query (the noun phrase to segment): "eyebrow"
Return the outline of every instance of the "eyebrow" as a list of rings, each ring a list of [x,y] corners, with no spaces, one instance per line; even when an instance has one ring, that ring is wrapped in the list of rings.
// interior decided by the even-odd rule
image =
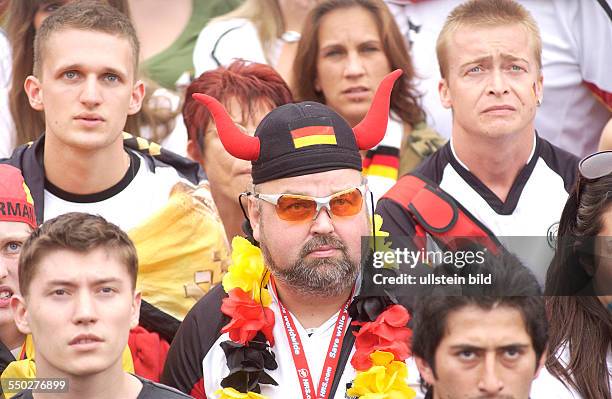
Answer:
[[[491,61],[493,57],[489,55],[488,55],[471,60],[461,65],[460,68],[464,68],[470,65],[483,63],[488,61],[490,62]],[[520,61],[529,64],[529,61],[523,58],[519,57],[509,54],[502,53],[501,58],[505,61]]]
[[[470,344],[459,344],[450,346],[450,349],[454,351],[458,350],[484,351],[486,348],[481,347]],[[497,350],[504,349],[526,349],[530,346],[528,344],[520,343],[512,343],[494,348]]]
[[[61,279],[56,279],[50,281],[45,284],[49,287],[55,286],[59,286],[76,287],[80,284],[75,283],[74,281]],[[91,285],[97,286],[112,283],[121,283],[121,279],[113,277],[105,278],[94,280]]]
[[[321,49],[322,50],[339,47],[345,48],[346,46],[344,43],[332,41],[322,46]],[[357,47],[365,45],[379,45],[381,44],[381,40],[375,39],[370,39],[365,41],[357,43]]]

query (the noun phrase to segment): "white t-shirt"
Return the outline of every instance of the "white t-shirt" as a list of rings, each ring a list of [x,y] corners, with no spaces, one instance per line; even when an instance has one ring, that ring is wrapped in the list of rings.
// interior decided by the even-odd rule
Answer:
[[[220,20],[211,22],[200,32],[194,49],[193,60],[196,76],[200,75],[204,72],[215,69],[220,66],[227,66],[237,59],[242,59],[252,62],[275,65],[280,53],[280,46],[282,42],[278,39],[270,54],[266,54],[255,26],[248,19],[236,18],[237,19]]]
[[[45,186],[44,197],[44,221],[69,212],[82,212],[99,215],[119,226],[122,230],[127,231],[139,225],[167,203],[172,187],[180,181],[189,184],[187,180],[180,177],[173,167],[156,167],[155,173],[147,167],[145,159],[135,153],[130,152],[131,166],[122,180],[112,187],[102,192],[90,195],[78,195],[67,193],[47,182]]]
[[[604,125],[612,116],[612,104],[608,104],[609,109],[594,95],[585,82],[589,83],[610,95],[612,91],[612,20],[606,14],[602,6],[595,0],[517,0],[530,11],[540,28],[543,45],[542,57],[544,82],[543,102],[536,115],[536,125],[539,135],[556,145],[579,156],[595,152]],[[386,0],[403,34],[412,44],[411,53],[417,74],[423,79],[417,80],[418,88],[424,95],[423,104],[427,114],[429,124],[445,137],[450,137],[452,122],[451,111],[442,107],[438,92],[440,76],[435,49],[436,40],[447,16],[457,5],[462,4],[462,0],[431,0],[414,2],[397,0]],[[612,6],[612,0],[605,1]]]

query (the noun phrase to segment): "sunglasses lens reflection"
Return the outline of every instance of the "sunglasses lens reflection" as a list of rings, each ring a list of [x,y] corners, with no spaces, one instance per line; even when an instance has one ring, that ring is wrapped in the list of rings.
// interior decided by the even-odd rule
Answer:
[[[312,220],[316,214],[317,204],[314,199],[310,199],[306,197],[289,195],[287,194],[280,197],[277,204],[276,209],[278,216],[282,219],[288,221],[301,221]],[[340,194],[331,198],[329,206],[333,215],[346,217],[356,215],[362,209],[362,195],[359,189],[356,188]]]

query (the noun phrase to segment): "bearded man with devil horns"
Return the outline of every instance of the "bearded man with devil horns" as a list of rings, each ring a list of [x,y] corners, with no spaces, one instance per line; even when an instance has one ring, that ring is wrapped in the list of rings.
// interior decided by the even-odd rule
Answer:
[[[171,346],[162,381],[197,398],[332,398],[359,397],[373,390],[382,389],[396,397],[409,398],[414,394],[406,385],[405,360],[408,356],[408,311],[386,299],[363,306],[358,279],[363,256],[361,237],[371,235],[372,227],[367,209],[368,188],[362,174],[361,150],[371,149],[383,138],[386,128],[391,89],[402,71],[396,70],[383,80],[363,121],[352,129],[342,117],[324,105],[312,102],[283,105],[270,112],[257,127],[255,137],[247,136],[236,127],[220,103],[206,95],[194,94],[194,98],[206,106],[213,116],[223,145],[235,157],[252,161],[253,190],[245,194],[247,227],[251,242],[238,238],[234,239],[233,263],[221,286],[212,290],[194,306],[183,322]],[[379,389],[370,387],[368,382],[375,374],[382,378]],[[377,334],[376,330],[385,330],[387,334]]]

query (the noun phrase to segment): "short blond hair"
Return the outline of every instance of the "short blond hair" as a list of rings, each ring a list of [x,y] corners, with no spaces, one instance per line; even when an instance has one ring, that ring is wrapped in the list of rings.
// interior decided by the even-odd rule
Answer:
[[[493,27],[503,25],[519,24],[523,26],[532,39],[536,59],[539,71],[542,67],[541,55],[542,51],[542,43],[539,29],[534,19],[527,9],[513,0],[471,0],[456,7],[448,16],[438,37],[436,45],[436,49],[441,75],[444,79],[448,70],[448,63],[447,54],[450,37],[454,33],[460,28],[465,26],[486,27]]]

